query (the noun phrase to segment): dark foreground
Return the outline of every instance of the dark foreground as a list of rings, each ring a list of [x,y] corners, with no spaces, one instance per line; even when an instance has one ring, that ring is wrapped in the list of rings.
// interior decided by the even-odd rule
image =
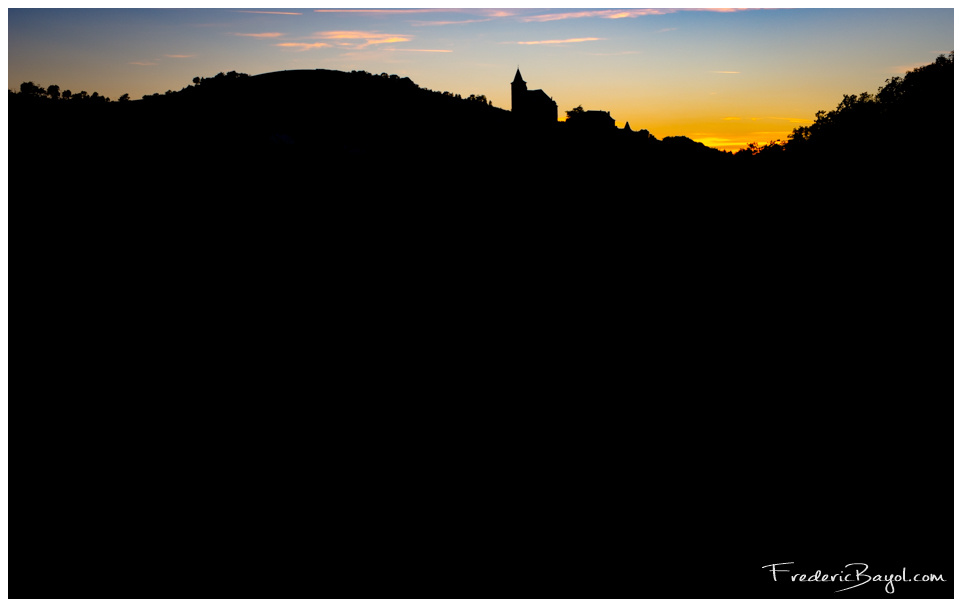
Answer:
[[[31,531],[14,524],[11,596],[286,596],[320,594],[561,596],[902,598],[952,595],[951,206],[951,156],[865,150],[844,156],[749,158],[580,134],[525,130],[501,115],[486,126],[318,119],[306,101],[192,108],[163,113],[133,101],[118,114],[84,117],[11,114],[10,208],[29,265],[31,318],[50,338],[33,348],[38,386],[63,387],[33,412],[15,412],[24,464],[18,511],[31,513]],[[791,562],[790,573],[838,573],[851,563],[866,563],[872,573],[942,573],[947,582],[871,584],[838,594],[839,584],[774,580],[764,565]]]

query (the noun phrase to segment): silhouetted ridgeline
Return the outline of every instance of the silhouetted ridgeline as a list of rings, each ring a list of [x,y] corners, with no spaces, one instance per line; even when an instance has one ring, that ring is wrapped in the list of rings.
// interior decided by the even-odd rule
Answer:
[[[105,159],[135,168],[149,162],[168,166],[184,179],[183,171],[241,171],[248,179],[259,171],[251,162],[290,170],[297,166],[330,180],[332,175],[363,177],[369,185],[381,175],[403,179],[407,187],[423,187],[437,178],[470,193],[496,182],[506,186],[519,181],[525,186],[534,183],[542,194],[547,183],[558,179],[587,182],[594,187],[614,177],[613,170],[636,172],[635,162],[664,159],[700,159],[724,155],[681,137],[685,145],[657,141],[646,133],[593,132],[589,129],[535,128],[513,119],[510,112],[491,106],[482,95],[465,99],[419,87],[409,79],[358,72],[349,73],[327,70],[273,72],[256,76],[232,73],[209,79],[195,79],[195,85],[140,100],[104,103],[73,96],[72,100],[45,98],[32,91],[10,96],[11,144],[20,149],[83,148],[85,155],[62,160],[71,166]]]
[[[326,181],[333,178],[363,178],[370,187],[382,176],[417,187],[440,182],[472,193],[492,191],[515,183],[526,195],[553,193],[576,195],[608,185],[613,192],[628,184],[659,197],[737,198],[730,186],[752,180],[781,198],[801,195],[786,173],[803,168],[839,188],[886,191],[899,168],[948,170],[952,151],[953,59],[942,56],[934,63],[887,82],[876,95],[846,95],[834,112],[817,112],[815,124],[795,130],[788,142],[753,146],[734,155],[713,150],[684,137],[665,137],[661,142],[647,133],[604,128],[604,112],[568,111],[570,121],[548,127],[528,124],[476,94],[467,99],[419,87],[406,77],[326,70],[295,70],[251,76],[234,72],[198,79],[180,91],[112,102],[97,94],[77,93],[25,83],[20,94],[10,94],[10,149],[40,153],[54,149],[85,151],[47,160],[70,169],[100,169],[105,161],[129,171],[148,164],[165,167],[187,182],[194,171],[199,186],[210,172],[242,173],[248,179],[264,170],[310,170]]]
[[[817,113],[814,125],[797,129],[788,142],[753,146],[732,156],[682,137],[665,137],[661,142],[646,132],[615,129],[607,112],[568,111],[567,123],[530,122],[522,115],[493,107],[482,94],[465,98],[426,89],[396,75],[320,70],[295,70],[250,76],[233,72],[195,80],[182,90],[111,102],[101,96],[23,84],[21,93],[10,95],[10,145],[26,159],[40,157],[58,170],[75,173],[76,181],[90,180],[106,167],[136,175],[148,167],[172,176],[163,185],[190,184],[186,191],[199,192],[236,187],[242,193],[279,187],[276,175],[297,176],[328,187],[335,182],[363,183],[369,191],[404,187],[423,195],[541,199],[623,196],[627,187],[646,200],[744,201],[748,190],[769,200],[806,201],[816,180],[820,184],[818,202],[849,196],[890,196],[901,191],[933,197],[950,182],[932,181],[934,175],[949,175],[952,155],[953,58],[940,56],[934,63],[888,81],[876,94],[846,95],[835,111]],[[929,183],[921,189],[910,175],[927,170]],[[309,187],[301,182],[284,184],[289,190]],[[210,175],[232,176],[212,184]],[[50,149],[75,151],[51,156]]]
[[[782,145],[729,155],[680,138],[606,128],[607,117],[594,113],[566,125],[532,126],[485,102],[421,89],[408,79],[324,70],[217,76],[178,92],[121,102],[88,95],[65,100],[31,90],[9,95],[10,205],[19,240],[31,244],[31,274],[49,286],[33,299],[53,340],[43,340],[46,380],[99,400],[93,409],[68,401],[34,425],[33,452],[49,452],[36,478],[64,495],[90,496],[89,511],[64,515],[63,499],[27,496],[58,539],[34,543],[37,564],[97,541],[111,550],[112,577],[170,594],[216,559],[245,561],[216,584],[258,583],[261,563],[238,531],[261,511],[245,502],[249,489],[285,504],[298,501],[302,462],[321,471],[324,575],[361,583],[373,573],[392,588],[475,589],[588,592],[602,588],[710,598],[737,589],[766,562],[805,561],[813,568],[863,560],[881,573],[897,573],[916,554],[951,563],[952,537],[927,524],[952,517],[951,336],[937,310],[947,307],[951,251],[952,61],[940,60],[866,98],[851,98]],[[72,458],[50,448],[58,431],[90,442]],[[291,510],[275,531],[299,539],[310,516]],[[317,562],[280,549],[277,553],[311,581]],[[64,566],[52,578],[72,597],[97,575],[67,585]],[[111,436],[93,441],[76,428],[99,421]],[[658,566],[639,568],[633,553],[651,552]]]
[[[844,185],[845,192],[862,199],[869,194],[880,196],[876,203],[901,193],[917,198],[936,197],[942,200],[951,195],[953,163],[954,79],[954,53],[938,56],[935,62],[912,70],[903,77],[889,78],[875,95],[867,93],[845,95],[834,111],[816,111],[814,125],[794,129],[787,142],[773,142],[739,151],[735,158],[766,171],[806,171],[806,180],[794,180],[795,187],[810,188],[815,179],[826,184],[830,195]]]
[[[120,218],[138,228],[111,234],[136,249],[149,229],[157,239],[178,233],[185,248],[213,246],[208,238],[229,239],[238,255],[253,254],[245,242],[256,234],[287,248],[337,240],[390,242],[427,259],[492,233],[505,240],[474,247],[471,256],[506,255],[517,246],[552,252],[560,266],[528,267],[528,276],[571,266],[588,251],[607,260],[591,267],[596,280],[606,276],[619,285],[630,272],[621,265],[640,255],[657,263],[645,271],[672,281],[658,262],[717,268],[706,284],[748,289],[761,274],[772,276],[812,262],[813,246],[827,264],[872,249],[879,260],[891,253],[891,232],[906,230],[919,237],[951,226],[952,164],[952,59],[943,59],[888,83],[873,99],[847,97],[836,111],[819,115],[814,125],[796,132],[791,142],[729,155],[683,137],[653,138],[647,132],[608,128],[578,128],[578,122],[534,127],[477,96],[471,100],[421,88],[407,78],[326,70],[298,70],[250,76],[233,73],[200,80],[181,91],[112,103],[94,95],[55,99],[31,90],[9,96],[11,199],[29,174],[49,176],[78,194],[77,204],[59,204],[56,218],[63,226],[92,221],[102,225]],[[921,238],[914,254],[936,258],[949,239]],[[752,272],[717,281],[731,262]],[[424,230],[441,223],[427,241],[445,240],[422,248]],[[907,258],[904,250],[884,262],[899,268]],[[315,230],[324,236],[288,237],[291,232]],[[377,248],[350,246],[361,259]]]

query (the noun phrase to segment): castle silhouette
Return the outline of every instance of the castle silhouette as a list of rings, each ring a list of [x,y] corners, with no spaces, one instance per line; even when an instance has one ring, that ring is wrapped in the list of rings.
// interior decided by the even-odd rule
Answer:
[[[558,104],[542,90],[538,89],[529,91],[526,83],[523,79],[518,68],[514,79],[511,83],[511,112],[523,122],[532,125],[549,127],[558,123]],[[573,114],[569,113],[567,122],[574,127],[593,130],[615,130],[615,121],[608,111],[587,110]],[[625,130],[630,132],[630,128],[626,122]]]
[[[528,91],[526,82],[522,78],[519,67],[511,86],[511,112],[526,123],[551,126],[558,122],[558,107],[556,102],[540,89]]]

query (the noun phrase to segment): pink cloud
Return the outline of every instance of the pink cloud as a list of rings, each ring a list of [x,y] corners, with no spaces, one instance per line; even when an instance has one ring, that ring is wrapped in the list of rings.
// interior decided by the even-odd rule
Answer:
[[[485,19],[479,19],[455,21],[413,21],[409,23],[414,26],[432,26],[455,25],[474,23],[487,22],[492,20],[490,17]]]
[[[414,14],[440,12],[461,12],[460,9],[444,9],[422,8],[420,9],[315,9],[314,12],[321,13],[357,13],[380,14]]]
[[[319,42],[315,43],[291,42],[286,43],[279,43],[274,46],[280,47],[295,48],[304,51],[309,50],[315,48],[319,48],[330,47],[330,44]]]
[[[561,44],[591,41],[603,40],[603,38],[588,37],[584,38],[575,38],[560,40],[525,41],[516,42],[517,44],[524,45],[554,44]]]
[[[403,42],[407,42],[412,39],[410,36],[369,31],[327,31],[323,32],[318,32],[313,35],[314,38],[341,41],[335,43],[341,46],[348,46],[355,49],[361,49],[373,45]]]
[[[563,13],[550,13],[519,18],[524,22],[544,22],[569,19],[582,18],[606,18],[611,19],[635,17],[645,15],[659,15],[668,13],[678,9],[609,9],[607,10],[598,10],[582,11]]]
[[[295,16],[303,15],[303,13],[295,12],[283,12],[265,11],[243,10],[235,10],[234,12],[261,14],[284,15],[297,15]]]
[[[275,38],[280,37],[285,35],[283,33],[275,32],[265,32],[263,33],[233,33],[233,35],[238,36],[248,37],[263,38]]]
[[[519,18],[524,22],[544,22],[568,19],[583,18],[601,18],[610,19],[633,18],[651,15],[661,15],[683,11],[734,12],[750,10],[765,10],[757,8],[641,8],[637,9],[611,9],[580,11],[561,13],[549,13]]]
[[[449,53],[453,52],[452,50],[438,49],[401,49],[389,48],[384,50],[388,51],[405,52],[422,52],[445,53]]]

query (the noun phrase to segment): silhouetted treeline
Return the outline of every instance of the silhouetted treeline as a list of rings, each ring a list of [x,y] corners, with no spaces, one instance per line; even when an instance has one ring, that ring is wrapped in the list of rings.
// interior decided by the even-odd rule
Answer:
[[[242,529],[259,510],[237,507],[251,491],[296,502],[301,477],[276,478],[286,461],[318,463],[323,487],[323,546],[338,575],[387,571],[392,584],[437,588],[429,570],[463,592],[497,578],[514,578],[523,593],[609,589],[645,590],[646,578],[673,579],[667,596],[689,593],[693,578],[719,580],[703,597],[732,588],[751,597],[763,563],[798,561],[803,571],[858,559],[880,573],[940,571],[952,558],[952,537],[923,523],[952,521],[952,399],[947,306],[952,243],[951,61],[941,61],[869,99],[848,100],[783,149],[733,155],[678,137],[604,126],[533,128],[485,102],[422,89],[406,78],[318,69],[198,79],[189,88],[125,102],[69,102],[29,89],[9,97],[10,223],[31,264],[30,308],[40,311],[43,383],[67,386],[73,399],[42,404],[30,443],[41,464],[36,480],[57,490],[25,502],[54,527],[25,564],[73,563],[81,546],[100,541],[137,588],[171,592],[169,581],[192,577],[228,550],[252,560]],[[650,548],[658,527],[672,532],[671,542],[658,544],[655,569],[640,569],[625,549]],[[97,457],[74,462],[55,439],[70,434]],[[83,595],[97,575],[66,585],[58,569],[53,594]],[[257,577],[257,558],[215,581],[222,586]],[[64,504],[75,496],[105,514],[72,516]],[[411,558],[406,548],[425,539],[429,558]],[[93,441],[81,430],[92,420],[108,431]],[[301,569],[310,581],[317,565],[293,551]],[[293,516],[288,535],[300,538],[305,519]],[[310,427],[307,440],[294,440],[291,424]],[[936,556],[935,568],[907,558]],[[278,466],[263,460],[277,443]],[[38,591],[19,577],[20,595]],[[701,548],[717,556],[702,564]]]
[[[813,125],[795,128],[787,141],[773,141],[763,145],[754,144],[734,154],[738,160],[768,172],[782,170],[808,171],[815,178],[826,182],[830,190],[844,188],[846,194],[891,196],[898,192],[914,191],[917,195],[950,194],[953,161],[954,77],[954,53],[940,56],[932,63],[907,72],[905,76],[889,78],[875,93],[846,94],[833,111],[816,111]]]
[[[818,111],[813,125],[795,129],[786,146],[786,150],[797,153],[841,153],[851,142],[858,141],[865,150],[875,150],[879,148],[912,150],[912,155],[917,155],[919,146],[944,148],[947,141],[951,141],[951,129],[954,107],[954,53],[948,56],[940,55],[933,63],[906,73],[904,77],[889,78],[875,95],[864,92],[859,95],[845,95],[834,111]]]
[[[111,102],[110,98],[102,96],[95,90],[91,95],[84,90],[74,93],[69,89],[61,90],[59,85],[53,84],[47,87],[38,86],[32,80],[21,84],[18,100],[22,102],[28,99],[35,103],[40,100],[80,102],[101,103]],[[117,100],[123,102],[129,100],[129,95],[125,93]],[[13,91],[9,91],[11,99],[16,95]]]
[[[607,112],[585,112],[580,106],[567,112],[570,121],[549,127],[532,127],[491,103],[484,94],[460,95],[421,88],[407,77],[361,71],[295,70],[253,76],[232,71],[208,78],[196,77],[186,87],[131,100],[126,93],[117,103],[99,95],[27,83],[9,97],[12,150],[87,149],[88,155],[54,159],[70,170],[94,159],[111,159],[120,166],[179,161],[201,190],[211,185],[203,180],[204,167],[223,173],[253,164],[273,171],[296,169],[338,178],[411,185],[430,183],[466,188],[470,195],[493,195],[519,181],[520,194],[535,196],[547,192],[574,195],[631,182],[653,197],[700,196],[717,200],[738,198],[736,192],[717,184],[750,183],[779,197],[804,196],[791,182],[791,172],[804,172],[831,183],[828,190],[877,189],[877,184],[901,168],[935,167],[944,172],[952,159],[953,59],[950,55],[898,78],[891,78],[876,94],[846,95],[833,112],[818,111],[814,125],[796,129],[789,141],[752,146],[733,155],[675,135],[658,140],[647,131],[617,129]]]
[[[77,142],[108,156],[118,149],[128,149],[122,160],[131,161],[139,155],[164,157],[202,154],[204,163],[227,162],[226,158],[239,155],[265,162],[296,162],[345,167],[363,162],[390,168],[396,163],[407,164],[411,158],[435,154],[447,160],[462,155],[481,157],[497,151],[487,146],[485,135],[503,130],[511,113],[492,106],[484,94],[473,94],[465,99],[447,92],[430,91],[395,75],[319,70],[305,70],[252,75],[230,72],[209,78],[194,78],[193,83],[176,92],[156,93],[128,103],[102,104],[101,112],[87,109],[81,115],[76,104],[55,103],[46,90],[30,84],[9,95],[11,118],[11,140],[21,147],[43,147],[55,142]]]

